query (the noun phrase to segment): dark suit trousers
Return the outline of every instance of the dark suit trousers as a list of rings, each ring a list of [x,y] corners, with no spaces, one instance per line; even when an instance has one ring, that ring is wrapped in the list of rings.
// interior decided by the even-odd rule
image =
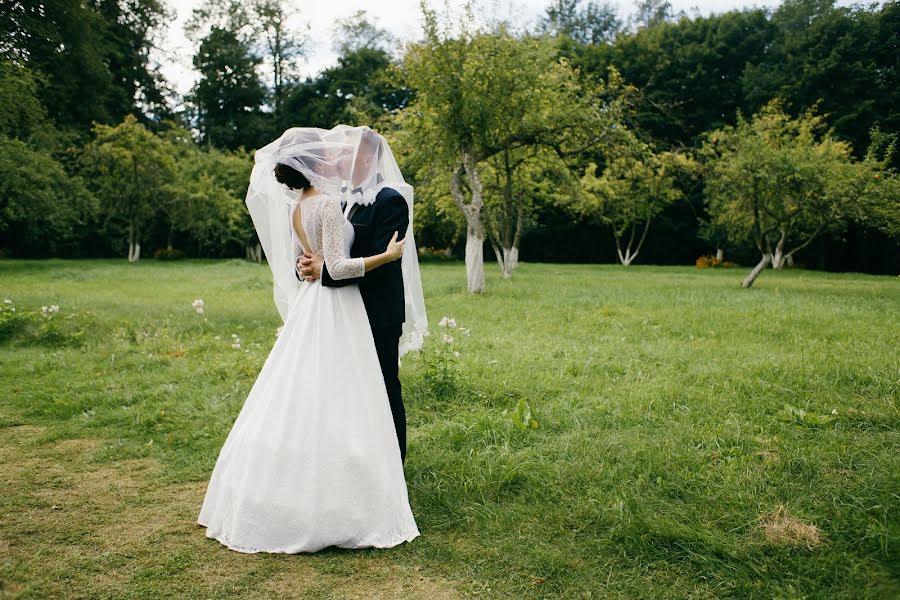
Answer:
[[[401,384],[399,378],[399,341],[402,331],[402,325],[373,328],[372,333],[388,396],[402,459],[405,464],[406,446],[406,417],[401,392]]]

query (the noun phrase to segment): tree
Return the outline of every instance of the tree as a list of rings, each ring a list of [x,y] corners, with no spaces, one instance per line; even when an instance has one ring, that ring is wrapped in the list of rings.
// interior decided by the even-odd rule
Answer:
[[[676,184],[676,170],[695,170],[695,163],[683,154],[671,152],[654,153],[648,145],[634,140],[623,152],[611,158],[601,176],[596,176],[597,165],[592,162],[588,165],[581,180],[585,201],[582,209],[584,213],[598,217],[611,226],[619,260],[625,266],[630,265],[638,255],[646,239],[652,221],[672,202],[681,197],[682,193]]]
[[[651,28],[672,18],[673,15],[671,3],[667,0],[636,0],[635,5],[636,12],[635,21],[640,27]]]
[[[892,165],[896,154],[897,134],[889,134],[874,126],[869,135],[871,142],[863,159],[851,166],[852,172],[850,179],[853,202],[847,208],[846,213],[849,219],[857,223],[877,229],[896,240],[900,238],[900,179]]]
[[[16,249],[43,256],[53,255],[78,237],[80,228],[97,212],[97,199],[88,192],[81,178],[70,176],[63,167],[49,152],[33,149],[24,142],[0,135],[0,231],[3,248]]]
[[[365,10],[360,10],[349,17],[338,19],[334,28],[335,38],[333,48],[338,54],[343,56],[354,53],[362,49],[379,50],[387,52],[395,40],[389,32],[370,20]]]
[[[563,204],[572,193],[572,178],[567,166],[554,152],[540,146],[504,150],[484,161],[480,166],[484,185],[484,216],[487,236],[503,277],[508,279],[518,264],[518,255],[524,230],[533,224],[537,209],[542,203]]]
[[[733,122],[737,109],[748,110],[742,79],[748,63],[762,60],[773,34],[764,9],[753,9],[663,23],[618,36],[614,45],[578,46],[566,50],[583,72],[604,77],[610,65],[615,65],[625,82],[638,88],[634,100],[634,118],[629,124],[647,139],[654,139],[664,148],[698,145],[705,132]]]
[[[390,58],[386,51],[376,48],[362,47],[339,57],[337,66],[323,70],[315,79],[311,78],[293,87],[285,102],[285,110],[295,121],[324,128],[330,128],[339,123],[373,125],[380,117],[398,110],[408,103],[411,91],[397,81]]]
[[[900,2],[885,2],[877,11],[875,5],[837,7],[832,0],[786,0],[772,14],[770,20],[771,38],[763,54],[749,63],[740,80],[747,99],[745,110],[754,112],[774,97],[781,97],[789,114],[797,115],[820,101],[820,110],[839,137],[850,142],[857,157],[863,156],[869,143],[868,132],[876,124],[889,131],[897,131],[900,126],[900,61],[898,57],[896,33],[900,24]]]
[[[852,160],[850,144],[834,139],[832,128],[824,132],[824,117],[810,110],[793,120],[784,111],[782,102],[774,99],[748,121],[739,114],[737,125],[711,132],[703,151],[709,163],[706,189],[708,208],[713,224],[727,229],[731,239],[752,239],[762,258],[741,284],[748,289],[767,265],[779,268],[825,230],[838,228],[853,214],[860,215],[871,211],[872,204],[895,203],[888,193],[876,194],[877,176],[888,175],[888,184],[896,188],[890,174],[883,172],[884,163],[873,158],[861,164]]]
[[[450,193],[467,222],[466,262],[468,290],[474,293],[484,291],[483,258],[485,193],[480,163],[508,151],[544,147],[562,158],[576,156],[611,140],[621,131],[622,104],[617,97],[619,84],[613,71],[610,85],[583,85],[565,59],[557,59],[554,45],[541,38],[514,38],[501,23],[492,31],[469,31],[465,21],[459,24],[460,34],[452,35],[440,27],[435,13],[424,7],[426,40],[409,48],[404,61],[404,71],[416,98],[403,112],[402,126],[411,141],[407,144],[450,171]],[[518,251],[515,235],[506,238],[511,245],[499,248],[506,275],[512,271]],[[512,214],[509,221],[514,222],[521,217]],[[508,207],[520,213],[513,202]]]
[[[128,115],[122,123],[114,127],[99,124],[94,127],[95,138],[84,149],[81,159],[83,171],[101,202],[102,211],[108,219],[123,221],[127,227],[129,263],[139,261],[142,239],[145,228],[170,195],[175,173],[173,150],[170,145],[138,123],[134,116]]]
[[[206,0],[194,10],[191,18],[185,26],[186,33],[192,39],[208,39],[209,34],[215,29],[229,33],[238,45],[246,49],[246,54],[259,64],[264,64],[271,73],[272,108],[275,122],[280,126],[285,125],[283,106],[289,88],[296,76],[298,62],[304,52],[307,37],[304,29],[292,26],[290,22],[296,19],[298,13],[292,0],[253,0],[246,2],[235,0]],[[255,85],[251,85],[251,93],[255,93]]]
[[[261,107],[265,99],[266,92],[256,72],[256,68],[260,61],[234,33],[214,26],[207,37],[201,42],[198,52],[194,58],[194,65],[201,75],[191,92],[190,99],[196,107],[196,126],[200,132],[200,140],[204,143],[232,149],[239,146],[256,147],[263,138],[263,132]]]
[[[168,229],[167,246],[171,250],[175,234],[183,234],[193,245],[197,256],[223,256],[228,254],[229,249],[240,248],[248,257],[259,262],[261,255],[252,222],[244,204],[253,158],[248,151],[223,151],[211,147],[201,148],[194,143],[188,130],[174,125],[164,132],[164,139],[172,147],[175,171],[171,193],[163,196],[165,200],[159,205]]]
[[[34,136],[44,137],[48,129],[53,129],[45,108],[38,98],[38,84],[37,77],[30,69],[10,61],[0,59],[0,135],[26,140]]]
[[[114,0],[98,0],[91,2],[73,2],[69,0],[43,0],[39,2],[0,2],[0,51],[5,59],[29,69],[41,79],[39,98],[58,127],[87,135],[93,122],[114,123],[131,113],[148,122],[167,112],[166,96],[168,92],[156,65],[150,57],[157,36],[170,16],[165,4],[157,0],[146,0],[139,2],[121,2]]]
[[[266,52],[265,56],[271,67],[273,75],[273,108],[277,119],[282,120],[282,105],[286,91],[287,84],[293,80],[296,75],[297,61],[304,51],[305,38],[287,23],[297,13],[294,7],[288,0],[253,0],[250,5],[254,25],[265,41]]]
[[[581,0],[558,0],[546,8],[545,13],[539,21],[538,26],[538,32],[558,36],[566,36],[579,43],[586,44],[599,44],[605,42],[611,42],[622,25],[615,6],[607,2],[597,3],[590,1],[584,8],[580,8]]]

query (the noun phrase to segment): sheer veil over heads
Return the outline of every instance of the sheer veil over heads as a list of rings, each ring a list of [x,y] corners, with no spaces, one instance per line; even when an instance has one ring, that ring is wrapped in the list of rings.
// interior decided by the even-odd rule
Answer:
[[[257,151],[247,194],[246,203],[273,275],[274,301],[282,320],[286,320],[290,303],[300,285],[309,285],[297,280],[294,273],[294,260],[291,236],[290,210],[298,194],[276,180],[273,169],[280,163],[290,166],[302,173],[318,191],[337,198],[341,197],[350,204],[371,204],[379,191],[386,187],[392,188],[401,194],[407,203],[409,219],[401,265],[403,274],[406,318],[400,340],[399,355],[422,346],[427,330],[427,322],[416,248],[413,233],[413,188],[405,182],[388,144],[382,136],[369,128],[339,125],[330,130],[308,127],[289,128],[276,140]]]

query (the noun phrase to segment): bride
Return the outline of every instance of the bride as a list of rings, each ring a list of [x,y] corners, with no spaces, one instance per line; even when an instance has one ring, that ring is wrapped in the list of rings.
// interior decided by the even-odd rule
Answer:
[[[275,302],[284,324],[217,458],[197,522],[207,528],[206,535],[239,552],[311,553],[331,545],[346,548],[391,547],[420,535],[409,504],[401,456],[385,385],[359,286],[331,287],[296,280],[294,265],[304,252],[325,257],[332,279],[359,277],[414,250],[410,226],[400,241],[396,232],[384,253],[360,258],[348,258],[355,231],[340,210],[341,184],[358,152],[349,128],[339,126],[333,130],[291,128],[274,142],[257,151],[246,202],[273,274]],[[406,348],[420,346],[425,307],[420,305]],[[406,310],[421,304],[421,287],[417,271],[409,279],[418,285]]]

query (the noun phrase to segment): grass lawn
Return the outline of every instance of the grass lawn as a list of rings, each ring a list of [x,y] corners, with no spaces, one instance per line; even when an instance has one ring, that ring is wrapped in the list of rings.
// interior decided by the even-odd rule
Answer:
[[[195,521],[217,453],[274,341],[279,319],[273,305],[268,267],[237,260],[127,263],[123,260],[0,260],[0,301],[10,299],[0,318],[0,596],[18,598],[460,598],[895,598],[900,596],[900,358],[900,279],[803,271],[765,272],[750,291],[738,287],[745,270],[700,270],[690,267],[524,264],[505,282],[489,263],[488,294],[469,297],[461,264],[428,264],[422,267],[432,333],[425,353],[404,358],[401,370],[409,424],[408,486],[421,537],[389,550],[327,550],[311,555],[242,555],[209,540]],[[453,331],[459,364],[440,363],[441,317],[448,315],[471,333]],[[195,297],[206,302],[203,316],[190,306]],[[44,318],[40,307],[54,304],[60,309]]]

